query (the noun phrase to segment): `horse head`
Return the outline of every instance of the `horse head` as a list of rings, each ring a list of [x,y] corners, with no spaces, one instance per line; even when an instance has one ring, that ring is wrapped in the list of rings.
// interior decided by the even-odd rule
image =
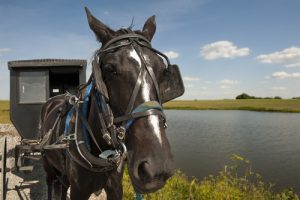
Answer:
[[[95,34],[98,40],[102,45],[97,54],[99,73],[94,74],[96,80],[100,88],[101,92],[105,97],[116,119],[124,118],[123,120],[119,120],[118,125],[123,124],[126,128],[126,133],[125,144],[128,150],[127,157],[127,164],[130,177],[135,190],[145,193],[155,191],[163,187],[166,181],[172,174],[174,170],[174,165],[170,145],[167,138],[165,128],[165,118],[161,106],[162,102],[159,90],[159,85],[163,80],[166,69],[166,65],[162,57],[158,55],[158,51],[152,48],[150,43],[155,33],[156,29],[155,16],[150,17],[145,23],[142,30],[133,31],[131,28],[114,31],[96,18],[86,9],[89,26]],[[151,112],[142,108],[149,106],[156,107],[157,112]],[[132,117],[134,112],[143,113],[139,116]]]

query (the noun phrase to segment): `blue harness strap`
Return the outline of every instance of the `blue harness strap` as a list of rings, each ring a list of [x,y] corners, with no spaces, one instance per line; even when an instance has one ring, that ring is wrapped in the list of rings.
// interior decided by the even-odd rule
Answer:
[[[66,137],[69,132],[69,130],[70,122],[74,111],[75,109],[73,108],[75,107],[71,108],[67,115],[66,121],[65,124],[64,134]]]
[[[132,112],[133,113],[137,113],[146,111],[152,109],[156,109],[162,111],[163,111],[163,109],[161,105],[160,106],[159,102],[155,101],[147,101],[149,102],[145,102],[136,107]],[[128,130],[130,126],[134,123],[135,119],[132,119],[128,120],[125,126],[125,129]]]
[[[100,111],[104,113],[106,112],[105,104],[106,104],[104,96],[96,90],[95,90],[94,94],[96,99],[97,104]]]
[[[82,112],[84,117],[87,118],[88,116],[87,117],[88,112],[88,108],[90,101],[90,94],[93,87],[93,82],[92,80],[86,88],[85,94],[84,97],[84,102],[82,106]],[[90,138],[89,133],[88,135],[87,130],[84,126],[83,128],[83,138],[86,145],[88,151],[91,151]]]
[[[87,112],[90,99],[90,95],[93,84],[93,81],[90,82],[90,83],[86,88],[84,99],[84,102],[82,107],[82,111],[84,116],[87,117]]]

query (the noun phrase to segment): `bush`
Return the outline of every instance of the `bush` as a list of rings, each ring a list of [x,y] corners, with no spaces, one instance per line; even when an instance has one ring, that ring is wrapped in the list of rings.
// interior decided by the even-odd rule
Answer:
[[[245,93],[243,93],[239,95],[235,98],[238,99],[252,99],[256,98]]]

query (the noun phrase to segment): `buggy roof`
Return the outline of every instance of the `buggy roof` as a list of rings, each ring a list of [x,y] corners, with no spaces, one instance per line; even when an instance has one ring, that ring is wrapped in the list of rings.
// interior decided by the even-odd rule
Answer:
[[[45,67],[79,67],[81,68],[86,67],[87,63],[87,61],[86,60],[78,59],[35,59],[31,60],[21,60],[9,61],[8,63],[8,67],[9,69],[16,68],[29,68],[27,67],[33,68],[38,67],[36,68]]]

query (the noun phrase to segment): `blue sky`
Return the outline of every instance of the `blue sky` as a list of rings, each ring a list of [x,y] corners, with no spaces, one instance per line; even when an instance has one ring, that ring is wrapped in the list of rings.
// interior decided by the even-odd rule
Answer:
[[[55,0],[50,1],[26,0],[12,0],[8,1],[0,0],[0,99],[9,99],[9,72],[7,68],[7,60],[46,58],[77,58],[90,60],[93,53],[100,46],[88,26],[83,6],[89,7],[93,15],[114,29],[129,26],[134,17],[134,29],[140,29],[149,16],[156,14],[157,30],[152,43],[154,47],[168,54],[172,63],[176,63],[180,66],[186,87],[186,94],[180,99],[232,99],[243,92],[257,96],[280,96],[286,98],[300,96],[300,0],[294,0],[195,0],[155,0],[149,1],[143,0],[135,1],[113,0],[109,1],[99,0],[95,1]]]

